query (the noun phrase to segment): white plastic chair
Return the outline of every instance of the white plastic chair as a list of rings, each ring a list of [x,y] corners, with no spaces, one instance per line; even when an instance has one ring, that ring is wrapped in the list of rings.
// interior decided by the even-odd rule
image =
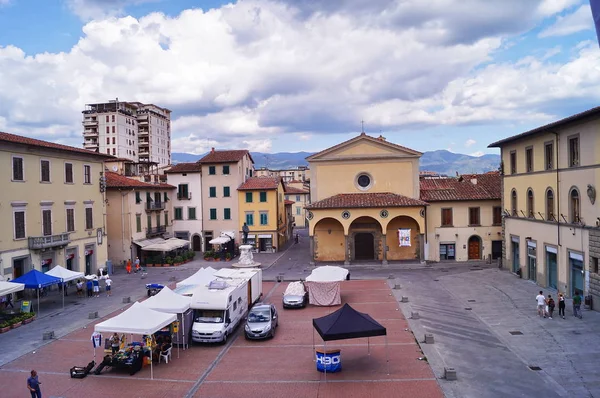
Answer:
[[[159,360],[159,364],[161,361],[163,358],[168,365],[169,360],[171,357],[172,346],[167,349],[167,350],[160,353]]]

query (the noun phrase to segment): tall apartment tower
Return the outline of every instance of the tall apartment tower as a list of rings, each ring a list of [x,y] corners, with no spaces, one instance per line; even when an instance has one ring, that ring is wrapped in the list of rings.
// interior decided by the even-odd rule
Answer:
[[[142,163],[153,163],[161,167],[171,164],[171,149],[170,110],[151,104],[143,104],[139,102],[121,102],[116,99],[106,103],[88,104],[83,112],[83,134],[84,138],[83,147],[92,151],[111,155]]]

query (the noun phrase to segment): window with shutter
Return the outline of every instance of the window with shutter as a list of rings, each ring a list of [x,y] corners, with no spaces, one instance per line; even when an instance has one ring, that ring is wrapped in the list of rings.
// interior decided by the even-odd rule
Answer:
[[[253,201],[253,193],[251,192],[246,192],[245,196],[246,202],[247,203],[252,203]]]
[[[14,229],[15,239],[23,239],[26,237],[25,226],[25,211],[18,211],[14,212]]]
[[[227,187],[223,187],[223,197],[230,197],[230,187],[226,186]]]
[[[46,160],[42,160],[40,161],[41,173],[41,181],[44,182],[50,182],[50,161]]]
[[[224,219],[226,220],[230,220],[231,218],[231,212],[230,208],[225,208],[224,211]]]
[[[223,174],[225,175],[229,175],[230,173],[230,166],[228,165],[224,165],[223,168]]]
[[[93,210],[91,207],[87,207],[85,210],[86,222],[86,230],[94,229],[93,228]]]
[[[191,220],[196,220],[196,208],[194,207],[188,207],[188,219]]]
[[[135,192],[136,204],[138,204],[142,202],[141,196],[141,193],[138,191]]]
[[[176,207],[174,210],[175,214],[174,215],[175,220],[182,220],[183,218],[183,208],[179,207]]]
[[[254,225],[253,220],[253,214],[252,212],[248,212],[247,214],[246,212],[246,223],[248,226],[252,226]]]
[[[142,230],[141,214],[136,214],[136,232],[140,233]]]
[[[268,213],[264,212],[261,212],[260,215],[260,224],[263,225],[267,225],[268,223]]]
[[[212,220],[216,220],[217,218],[217,210],[216,208],[212,208],[211,210],[210,208],[210,219]]]
[[[52,235],[52,224],[51,210],[43,210],[42,213],[42,224],[43,234],[44,236],[48,236]]]
[[[478,207],[472,207],[474,208],[469,208],[469,225],[480,225],[480,208]]]
[[[267,192],[260,192],[260,202],[267,202]]]
[[[70,208],[71,209],[66,209],[67,227],[67,232],[74,232],[75,230],[74,213],[74,209]]]
[[[86,184],[90,184],[91,182],[91,166],[87,165],[84,165],[84,183]]]
[[[216,187],[209,187],[209,197],[214,198],[216,197]]]
[[[493,207],[493,225],[501,225],[502,223],[502,208],[498,206],[494,206],[496,207]]]
[[[209,166],[209,175],[216,175],[216,167],[214,166]]]
[[[442,214],[442,217],[441,226],[445,227],[452,226],[453,224],[453,219],[452,208],[445,208],[441,210]]]
[[[13,180],[16,181],[24,181],[24,177],[23,158],[17,157],[13,157]]]
[[[70,163],[65,163],[65,182],[68,183],[72,183],[74,182],[73,173],[73,165]]]

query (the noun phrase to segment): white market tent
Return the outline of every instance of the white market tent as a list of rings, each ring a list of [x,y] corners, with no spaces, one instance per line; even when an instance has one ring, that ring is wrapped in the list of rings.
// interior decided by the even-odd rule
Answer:
[[[160,292],[144,301],[140,304],[146,307],[156,311],[173,314],[182,314],[182,321],[183,341],[186,341],[185,334],[185,318],[183,314],[190,309],[191,301],[191,297],[178,294],[174,292],[169,288],[165,286]],[[185,350],[185,343],[184,348]]]
[[[17,283],[2,281],[0,281],[0,296],[4,296],[13,293],[24,290],[25,286],[25,285],[21,283]]]
[[[168,325],[177,320],[177,315],[157,311],[149,308],[137,302],[118,315],[103,322],[96,324],[94,328],[95,332],[109,332],[124,333],[142,335],[151,335]],[[153,368],[151,362],[151,377],[153,380]]]
[[[83,278],[85,274],[82,272],[78,272],[66,269],[60,265],[57,265],[44,274],[52,276],[62,279],[64,283],[65,282],[71,281],[79,278]]]
[[[308,277],[306,277],[306,281],[317,282],[330,282],[341,281],[346,280],[349,271],[344,268],[336,266],[322,266],[314,269]]]
[[[189,245],[189,241],[177,238],[171,238],[163,241],[163,242],[151,244],[144,247],[143,248],[144,251],[148,251],[167,252],[172,251]]]
[[[183,286],[192,286],[205,285],[216,278],[214,275],[217,270],[211,267],[206,268],[202,268],[195,273],[189,277],[177,283],[175,287],[179,288]]]
[[[209,240],[209,244],[225,244],[234,239],[234,233],[232,232],[222,232],[220,236],[215,238],[210,241]]]

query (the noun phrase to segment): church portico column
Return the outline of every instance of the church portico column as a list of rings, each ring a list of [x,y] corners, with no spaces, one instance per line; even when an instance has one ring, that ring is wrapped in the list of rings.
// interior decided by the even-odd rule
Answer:
[[[387,256],[387,247],[386,236],[384,233],[382,236],[382,265],[388,265]]]
[[[344,247],[345,249],[345,256],[344,265],[349,265],[350,263],[350,238],[348,235],[344,235],[345,239]]]
[[[314,266],[315,264],[315,251],[314,240],[314,236],[309,236],[310,254],[310,256],[309,265]]]

